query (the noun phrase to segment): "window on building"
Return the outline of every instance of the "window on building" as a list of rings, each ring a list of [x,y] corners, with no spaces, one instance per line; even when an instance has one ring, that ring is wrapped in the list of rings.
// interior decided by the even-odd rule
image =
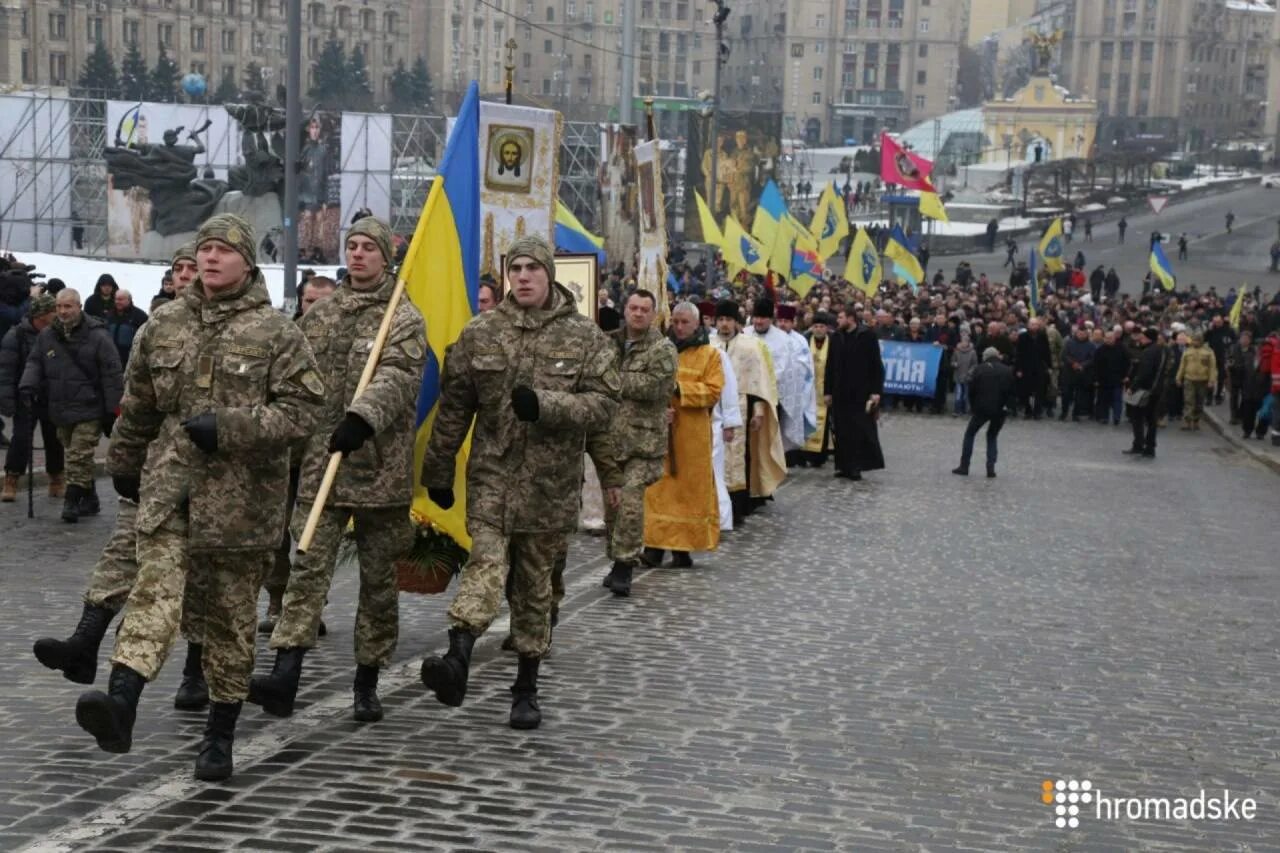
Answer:
[[[551,55],[553,51],[552,40],[548,39],[544,41],[544,54]]]
[[[159,44],[167,49],[173,48],[173,25],[166,23],[157,24],[157,35]]]
[[[1099,90],[1109,90],[1111,87],[1111,74],[1107,72],[1104,72],[1099,75],[1098,82]]]
[[[56,52],[49,53],[49,74],[51,84],[60,85],[67,83],[66,72],[67,63],[66,61],[66,53]]]
[[[918,110],[924,109],[926,104],[926,100],[924,95],[916,95],[914,98],[914,108]]]
[[[904,0],[889,0],[887,26],[890,28],[901,28],[903,24]]]
[[[916,76],[916,85],[925,85],[927,81],[927,72],[924,70],[918,70]]]
[[[821,105],[823,101],[823,97],[821,92],[816,92],[816,91],[812,93],[811,103],[814,105]]]
[[[394,42],[388,42],[383,44],[383,61],[384,65],[390,65],[394,63],[395,59]]]
[[[190,31],[190,42],[192,51],[205,51],[205,28],[201,26],[193,26]]]
[[[899,79],[901,63],[901,46],[897,44],[889,44],[887,50],[884,80],[884,88],[897,90],[900,86]]]
[[[325,22],[325,6],[320,3],[312,3],[308,9],[308,17],[311,24],[317,26],[323,26]]]
[[[1121,43],[1121,60],[1132,60],[1134,51],[1133,48],[1133,42],[1127,41]]]
[[[1154,43],[1147,41],[1141,43],[1140,54],[1140,60],[1149,62],[1153,60],[1154,54]]]
[[[652,0],[642,0],[640,8],[640,16],[642,20],[651,20],[653,17],[653,4]]]
[[[549,22],[554,22],[555,18],[554,7],[550,6],[546,6],[546,15],[545,20]]]
[[[658,19],[662,21],[669,21],[671,17],[671,3],[667,0],[660,0],[658,7]]]
[[[821,81],[823,78],[823,66],[815,66],[813,70],[813,80],[817,81]]]
[[[817,14],[815,20],[815,27],[820,30],[826,29],[826,14]]]
[[[532,61],[531,53],[525,52],[522,57],[522,66],[525,70],[531,68],[531,59]]]
[[[256,19],[265,20],[268,16],[268,0],[254,0],[254,15]]]
[[[551,80],[545,77],[542,81],[542,95],[551,95]]]
[[[205,0],[191,0],[191,9],[195,12],[200,13],[204,13],[205,9]]]
[[[926,17],[919,18],[918,28],[921,33],[925,33],[929,32],[930,24],[930,19]]]
[[[234,85],[238,87],[241,81],[239,79],[236,66],[232,65],[223,65],[221,79],[229,81]]]
[[[224,0],[225,6],[225,14],[229,17],[234,17],[237,13],[237,0]]]
[[[918,45],[917,52],[918,58],[927,58],[928,54],[928,43],[922,43]]]
[[[791,46],[791,56],[794,58],[802,58],[804,55],[804,43],[793,43]]]
[[[31,82],[31,71],[29,50],[21,50],[21,75],[22,81],[27,83]]]
[[[390,33],[396,33],[398,26],[398,15],[394,12],[386,12],[383,16],[383,27],[385,32]]]
[[[192,61],[189,65],[189,72],[199,74],[203,76],[205,73],[206,65],[204,62]]]
[[[864,18],[866,27],[871,28],[879,28],[880,24],[882,7],[880,0],[867,0],[866,5],[866,10]]]
[[[234,52],[236,48],[236,31],[231,29],[224,29],[221,33],[221,48],[223,52]]]
[[[692,74],[696,77],[702,74],[702,61],[694,61],[692,64]]]
[[[105,41],[104,36],[104,20],[100,17],[91,17],[88,21],[87,32],[88,42],[92,44],[101,41]]]
[[[126,45],[138,45],[140,40],[140,23],[135,20],[126,20],[124,23],[124,41]]]
[[[51,12],[48,16],[48,32],[49,38],[61,40],[66,38],[66,14]],[[53,57],[51,54],[50,61],[50,67],[53,68]],[[65,64],[65,53],[62,56]]]
[[[819,41],[814,44],[814,54],[821,55],[825,53],[825,42]]]
[[[308,57],[319,57],[321,50],[319,37],[311,36],[308,40]]]
[[[370,9],[362,9],[360,12],[360,23],[361,29],[368,32],[372,32],[376,31],[376,14],[374,10]]]
[[[677,2],[676,7],[676,19],[682,21],[688,19],[688,3]]]
[[[845,29],[849,30],[858,28],[858,21],[860,13],[860,0],[845,0]]]

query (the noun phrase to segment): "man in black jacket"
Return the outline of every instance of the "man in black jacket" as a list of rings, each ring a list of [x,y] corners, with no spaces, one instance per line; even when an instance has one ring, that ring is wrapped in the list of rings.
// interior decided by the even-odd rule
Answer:
[[[14,418],[14,437],[5,457],[3,490],[0,494],[0,501],[11,502],[15,500],[21,475],[27,471],[34,429],[39,426],[43,438],[50,497],[61,497],[64,489],[63,470],[63,452],[56,430],[46,408],[38,404],[32,409],[20,405],[19,385],[27,359],[35,345],[38,334],[52,322],[54,315],[54,297],[40,295],[30,300],[27,314],[18,325],[8,331],[0,342],[0,414]]]
[[[994,478],[997,458],[997,437],[1004,424],[1006,408],[1011,404],[1015,393],[1015,382],[1013,369],[1002,363],[1000,351],[989,346],[983,353],[983,363],[976,369],[970,380],[969,395],[972,414],[963,439],[961,464],[952,473],[967,477],[976,435],[987,424],[986,449],[987,477]]]
[[[1107,332],[1103,345],[1098,348],[1094,361],[1096,384],[1096,394],[1094,414],[1099,423],[1105,424],[1109,416],[1113,425],[1118,425],[1123,411],[1123,386],[1129,367],[1129,357],[1118,341],[1118,332]]]
[[[1024,417],[1040,419],[1046,404],[1049,374],[1052,358],[1048,340],[1040,320],[1032,318],[1028,323],[1027,330],[1018,338],[1015,350],[1015,366],[1019,397],[1024,410]]]
[[[102,321],[83,312],[78,292],[65,288],[55,299],[56,318],[51,325],[39,333],[19,385],[19,395],[26,401],[42,400],[47,404],[49,415],[56,426],[65,452],[67,484],[62,515],[63,521],[76,522],[81,514],[94,514],[100,510],[94,482],[94,453],[101,435],[109,434],[123,395],[123,373],[118,353]]]
[[[1167,386],[1171,359],[1160,339],[1158,330],[1150,326],[1141,333],[1140,342],[1144,347],[1136,363],[1132,366],[1125,385],[1129,392],[1147,392],[1139,404],[1130,403],[1127,407],[1133,430],[1133,444],[1124,454],[1155,458],[1156,436],[1159,414],[1163,409],[1163,396]]]

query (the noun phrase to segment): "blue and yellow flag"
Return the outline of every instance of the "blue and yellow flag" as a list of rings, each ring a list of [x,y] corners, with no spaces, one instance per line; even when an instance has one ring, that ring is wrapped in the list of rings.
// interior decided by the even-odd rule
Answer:
[[[1149,262],[1149,267],[1154,276],[1158,279],[1164,288],[1169,291],[1174,290],[1176,285],[1176,277],[1173,272],[1170,262],[1164,252],[1160,242],[1153,242]]]
[[[1051,274],[1056,273],[1064,269],[1066,265],[1064,260],[1065,244],[1061,217],[1057,218],[1046,230],[1039,244],[1039,251],[1043,260],[1045,269]]]
[[[738,270],[745,269],[755,274],[762,275],[767,273],[766,253],[763,247],[748,234],[733,216],[730,215],[726,218],[721,246],[724,258],[734,276]]]
[[[882,280],[882,262],[878,252],[864,229],[859,228],[854,238],[846,265],[846,276],[851,283],[869,299],[875,297]]]
[[[849,233],[848,217],[844,202],[835,190],[834,184],[828,184],[822,194],[810,225],[810,232],[818,239],[820,260],[825,261],[837,253],[842,241]]]
[[[695,189],[695,198],[697,205],[704,243],[719,247],[723,242],[723,234],[707,204],[700,194]]]
[[[1035,318],[1038,314],[1040,309],[1039,294],[1039,286],[1037,264],[1038,250],[1033,246],[1029,253],[1028,263],[1029,279],[1028,285],[1029,291],[1029,305],[1030,317]]]
[[[605,265],[604,238],[591,233],[577,218],[561,200],[557,199],[554,233],[555,249],[562,251],[576,253],[595,253],[598,257],[601,266]]]
[[[427,358],[418,398],[414,471],[420,471],[440,395],[440,375],[447,348],[456,341],[464,327],[477,312],[480,257],[479,93],[476,82],[470,83],[400,272],[407,294],[426,320]],[[471,549],[471,539],[466,530],[466,469],[470,446],[470,435],[456,458],[453,507],[445,511],[430,501],[415,475],[413,510],[455,540],[462,548]]]
[[[895,271],[899,277],[906,279],[914,293],[917,289],[919,284],[925,277],[925,273],[918,260],[911,250],[909,242],[900,226],[895,223],[885,248],[885,255],[893,261]]]
[[[769,179],[763,189],[752,223],[751,234],[762,247],[773,248],[783,222],[789,213],[786,203],[774,180]]]

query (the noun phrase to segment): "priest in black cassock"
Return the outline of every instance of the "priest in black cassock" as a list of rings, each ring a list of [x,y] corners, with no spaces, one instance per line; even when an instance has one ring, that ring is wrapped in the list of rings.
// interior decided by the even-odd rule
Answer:
[[[854,308],[851,304],[844,316],[845,324],[833,337],[832,348],[827,360],[824,387],[826,394],[828,417],[832,419],[835,439],[835,476],[859,481],[863,471],[884,469],[884,461],[878,438],[877,418],[885,374],[878,337],[872,327],[858,320]]]

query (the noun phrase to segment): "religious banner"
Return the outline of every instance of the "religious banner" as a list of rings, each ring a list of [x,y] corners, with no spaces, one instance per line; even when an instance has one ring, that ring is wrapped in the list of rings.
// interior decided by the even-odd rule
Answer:
[[[638,187],[639,251],[637,286],[657,295],[657,316],[666,317],[667,269],[667,240],[660,143],[656,139],[634,146]]]
[[[559,154],[563,123],[562,114],[554,111],[482,101],[480,111],[481,225],[480,272],[498,276],[501,254],[520,236],[537,235],[553,246],[557,194],[559,185]]]
[[[718,223],[731,214],[750,234],[761,194],[768,181],[776,178],[780,147],[782,115],[776,112],[743,112],[720,110],[716,117],[716,156],[714,189],[711,182],[712,164],[711,118],[689,111],[684,199],[685,209],[684,222],[685,240],[705,243],[694,194],[696,190],[704,198]]]
[[[880,345],[885,372],[883,389],[886,394],[934,398],[943,348],[935,345],[881,340]]]
[[[609,124],[602,126],[600,169],[598,184],[601,200],[600,234],[604,237],[606,257],[613,266],[620,262],[628,265],[638,249],[637,202],[638,187],[636,172],[636,128],[628,125]]]

